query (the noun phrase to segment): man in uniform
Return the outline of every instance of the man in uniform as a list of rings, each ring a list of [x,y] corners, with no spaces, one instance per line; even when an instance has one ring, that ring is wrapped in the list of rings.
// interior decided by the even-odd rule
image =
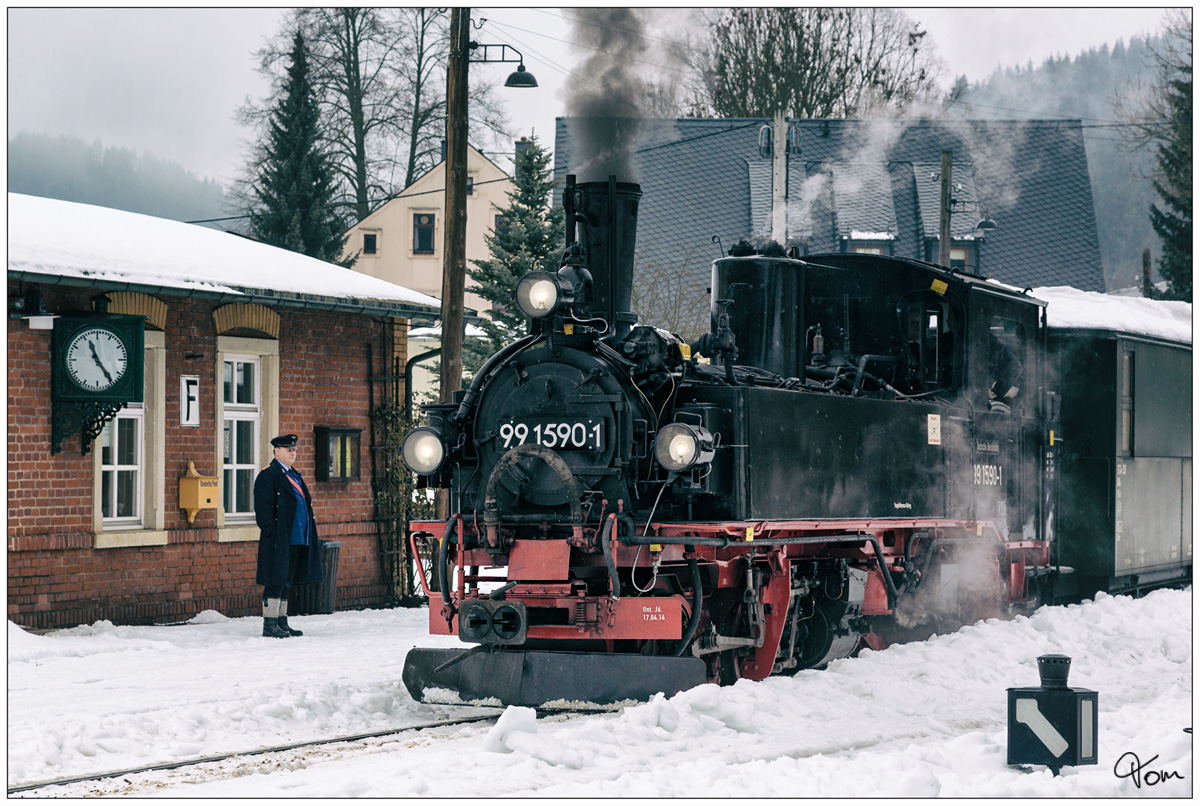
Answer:
[[[291,628],[287,623],[288,591],[293,584],[313,583],[322,581],[319,545],[311,495],[299,472],[293,467],[297,454],[298,435],[288,434],[271,439],[275,459],[257,475],[254,486],[255,517],[260,533],[256,582],[263,586],[264,637],[284,638],[302,635],[301,631]]]

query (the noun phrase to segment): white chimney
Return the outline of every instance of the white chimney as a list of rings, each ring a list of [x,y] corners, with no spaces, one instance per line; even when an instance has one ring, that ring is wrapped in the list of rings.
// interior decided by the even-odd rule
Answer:
[[[772,221],[771,236],[773,240],[786,248],[787,244],[787,133],[785,113],[781,110],[776,112],[774,117],[772,195]]]

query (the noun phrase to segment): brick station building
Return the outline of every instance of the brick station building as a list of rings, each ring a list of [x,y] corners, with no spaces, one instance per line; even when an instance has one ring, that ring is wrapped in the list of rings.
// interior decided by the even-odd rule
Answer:
[[[254,583],[258,535],[253,513],[252,479],[272,457],[269,439],[282,432],[300,435],[298,467],[312,492],[320,537],[340,544],[336,592],[338,609],[376,605],[394,600],[397,581],[384,552],[385,537],[376,518],[372,473],[381,474],[370,410],[404,399],[394,368],[405,366],[408,319],[437,316],[438,300],[394,284],[217,230],[108,209],[9,193],[8,201],[7,488],[8,620],[32,629],[57,628],[106,619],[118,624],[175,622],[211,608],[231,618],[261,613],[261,588]],[[54,326],[68,332],[73,318],[102,311],[101,294],[107,299],[107,313],[145,316],[142,402],[128,404],[107,421],[91,419],[96,438],[90,440],[52,389],[55,376]],[[191,466],[206,482],[211,508],[181,509],[181,481]]]

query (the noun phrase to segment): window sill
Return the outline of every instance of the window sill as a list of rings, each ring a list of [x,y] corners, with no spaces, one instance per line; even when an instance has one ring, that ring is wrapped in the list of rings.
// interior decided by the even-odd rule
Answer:
[[[145,546],[163,546],[168,544],[168,533],[164,530],[128,530],[122,531],[99,532],[96,536],[94,549],[104,549]]]
[[[260,531],[255,523],[244,524],[228,525],[219,529],[218,534],[218,542],[240,542],[257,541],[260,537]]]

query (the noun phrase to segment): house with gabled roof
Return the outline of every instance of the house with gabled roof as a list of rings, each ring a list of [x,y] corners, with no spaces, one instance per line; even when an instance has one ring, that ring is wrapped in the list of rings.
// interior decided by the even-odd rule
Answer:
[[[352,270],[439,297],[442,291],[445,214],[445,186],[446,164],[445,159],[350,229],[342,259],[358,254]],[[467,150],[466,247],[467,264],[490,257],[485,236],[503,223],[498,211],[508,205],[508,195],[515,187],[511,178],[484,154],[468,144]],[[471,291],[474,282],[467,277],[464,306],[475,311],[490,310],[490,303]]]
[[[635,175],[616,178],[641,184],[635,268],[635,291],[669,277],[685,294],[705,295],[710,281],[710,263],[737,242],[775,240],[799,255],[833,252],[866,252],[935,261],[938,257],[942,151],[952,152],[951,261],[959,269],[1021,287],[1065,285],[1088,291],[1105,291],[1105,287],[1081,121],[788,120],[779,136],[771,119],[643,120],[632,161]],[[570,118],[556,120],[555,178],[574,172],[580,182],[607,178],[590,175],[592,155],[577,152]],[[783,166],[775,166],[775,139],[785,142]],[[654,311],[641,311],[643,322],[653,323]],[[996,229],[978,227],[987,218]]]

